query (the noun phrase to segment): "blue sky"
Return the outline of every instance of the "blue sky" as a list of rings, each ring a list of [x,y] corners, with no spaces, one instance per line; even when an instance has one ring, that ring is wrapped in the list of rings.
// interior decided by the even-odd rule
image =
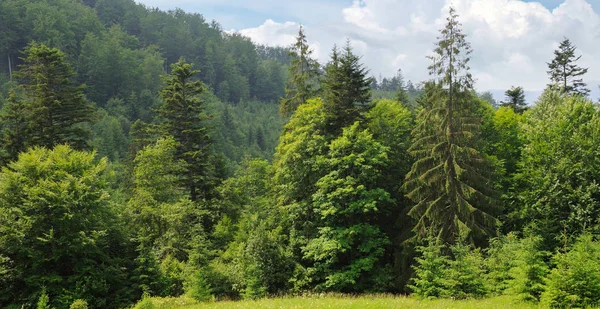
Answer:
[[[246,1],[212,1],[200,0],[196,1],[176,0],[172,1],[160,0],[136,0],[136,1],[165,10],[177,8],[181,8],[187,11],[200,13],[209,20],[216,20],[222,25],[224,29],[241,29],[255,27],[262,24],[265,20],[270,19],[281,22],[286,21],[294,21],[300,23],[309,25],[320,17],[325,17],[320,15],[326,13],[317,9],[311,10],[310,14],[299,14],[300,12],[292,10],[286,10],[284,6],[294,6],[299,3],[306,3],[305,7],[318,3],[325,3],[331,7],[336,7],[340,9],[352,5],[352,0],[301,1],[291,1],[287,0],[275,1],[257,1],[268,5],[256,5],[256,2]],[[525,2],[538,2],[551,11],[564,2],[564,0],[522,0]],[[597,12],[600,12],[600,0],[588,0]]]
[[[534,96],[548,85],[547,66],[560,40],[567,36],[578,47],[577,51],[582,57],[579,64],[590,69],[585,79],[595,96],[600,82],[600,0],[355,0],[335,0],[331,1],[315,0],[168,0],[136,0],[148,5],[167,10],[178,7],[190,12],[200,13],[210,20],[217,20],[225,30],[240,32],[260,44],[283,46],[288,46],[293,42],[300,24],[304,25],[309,43],[314,50],[314,55],[321,63],[325,63],[334,44],[340,45],[349,39],[354,49],[374,76],[393,76],[399,68],[409,80],[416,82],[428,80],[426,55],[430,53],[450,4],[456,7],[466,34],[474,49],[471,65],[471,71],[477,80],[476,88],[481,91],[489,90],[500,94],[511,86],[522,86]]]

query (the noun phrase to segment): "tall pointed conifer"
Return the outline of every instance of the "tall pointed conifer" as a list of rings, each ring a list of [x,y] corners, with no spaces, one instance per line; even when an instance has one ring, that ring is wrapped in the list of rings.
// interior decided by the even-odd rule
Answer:
[[[289,68],[290,78],[285,88],[285,96],[280,101],[280,109],[283,114],[290,114],[294,112],[299,105],[305,103],[308,99],[316,96],[318,91],[319,63],[311,57],[313,51],[309,46],[302,26],[301,25],[298,35],[289,55],[293,57]]]
[[[475,233],[493,233],[497,221],[492,215],[493,211],[490,185],[490,181],[487,177],[489,169],[486,160],[474,147],[481,121],[475,112],[478,103],[473,90],[473,81],[468,64],[472,50],[463,33],[455,9],[451,7],[446,24],[435,47],[433,56],[429,57],[433,63],[429,66],[430,74],[434,76],[437,87],[428,87],[433,92],[424,97],[429,100],[418,116],[417,125],[413,133],[413,145],[410,150],[416,160],[407,176],[408,197],[416,203],[408,213],[417,220],[415,230],[419,236],[424,236],[428,230],[441,237],[445,242],[454,243],[462,225]]]
[[[163,134],[173,136],[176,142],[176,159],[180,159],[186,162],[185,171],[181,181],[189,190],[191,200],[195,201],[207,193],[207,184],[212,183],[211,174],[210,149],[212,142],[207,124],[209,117],[205,112],[204,102],[199,98],[204,90],[204,84],[200,81],[191,79],[200,71],[193,69],[192,64],[186,63],[183,58],[171,65],[172,70],[170,74],[164,78],[166,84],[161,93],[164,103],[159,110],[160,115],[165,119],[162,125]]]

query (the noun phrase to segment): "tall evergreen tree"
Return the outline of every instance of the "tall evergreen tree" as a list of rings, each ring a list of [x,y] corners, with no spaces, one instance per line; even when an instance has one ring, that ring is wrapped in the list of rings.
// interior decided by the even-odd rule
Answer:
[[[16,159],[17,154],[28,147],[37,146],[52,148],[59,144],[69,144],[76,149],[87,149],[90,130],[84,125],[93,121],[94,115],[92,107],[88,104],[83,92],[84,85],[75,85],[73,79],[75,72],[65,59],[65,54],[56,48],[52,48],[34,42],[27,46],[24,52],[23,63],[15,74],[20,83],[19,87],[24,97],[19,99],[13,94],[12,98],[3,115],[3,119],[6,124],[4,132],[5,147],[9,145],[11,149],[5,149],[9,154],[11,159]],[[26,123],[25,128],[22,122]]]
[[[204,90],[204,84],[200,81],[191,80],[199,71],[193,69],[193,65],[188,63],[182,58],[171,66],[172,72],[164,78],[165,86],[161,93],[164,103],[158,111],[163,118],[162,129],[164,135],[173,136],[177,144],[176,159],[183,160],[186,164],[182,182],[189,189],[191,201],[194,201],[207,194],[206,184],[212,182],[210,170],[210,148],[212,143],[207,122],[210,118],[205,112],[204,102],[199,97]]]
[[[319,63],[311,57],[313,51],[309,46],[302,26],[300,26],[296,42],[293,46],[292,51],[288,54],[293,58],[289,68],[290,78],[285,88],[285,97],[280,100],[280,109],[282,113],[287,114],[293,113],[299,105],[304,103],[308,99],[317,95],[318,89]]]
[[[398,82],[397,91],[396,89],[395,99],[399,102],[403,104],[404,106],[408,106],[410,102],[410,98],[406,89],[406,87],[402,73],[401,69],[399,69],[396,76]]]
[[[505,101],[502,101],[502,106],[510,107],[517,113],[521,114],[527,109],[525,99],[524,92],[522,87],[517,87],[513,86],[505,92]]]
[[[468,65],[471,46],[465,39],[455,9],[451,8],[444,28],[434,49],[435,55],[429,58],[434,62],[429,68],[430,74],[436,77],[439,87],[429,87],[433,93],[425,97],[432,101],[418,115],[416,128],[413,132],[413,145],[410,150],[417,159],[407,177],[408,197],[416,203],[408,213],[418,221],[415,230],[422,237],[427,230],[432,230],[436,235],[440,235],[445,242],[454,243],[461,226],[466,226],[473,234],[492,233],[496,226],[496,220],[492,215],[490,181],[487,177],[487,162],[474,147],[474,138],[479,131],[480,121],[475,111],[478,103],[473,90],[473,82]]]
[[[346,45],[341,54],[334,45],[332,53],[331,59],[326,68],[326,76],[323,84],[326,110],[329,117],[329,132],[336,136],[341,132],[343,128],[350,125],[359,118],[361,108],[366,106],[371,98],[371,78],[367,78],[368,70],[359,62],[361,58],[354,54],[348,40]]]
[[[586,88],[587,84],[583,82],[582,76],[587,73],[588,69],[580,67],[574,63],[582,57],[575,55],[576,46],[572,45],[569,39],[565,38],[560,44],[559,49],[554,51],[555,57],[548,65],[551,84],[550,86],[559,89],[562,93],[571,94],[579,94],[585,96],[589,94],[590,90]]]

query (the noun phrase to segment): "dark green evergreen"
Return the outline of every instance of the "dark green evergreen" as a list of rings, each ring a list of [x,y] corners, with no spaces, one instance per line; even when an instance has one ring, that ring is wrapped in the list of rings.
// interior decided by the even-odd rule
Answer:
[[[161,130],[164,135],[172,136],[177,144],[175,158],[186,162],[185,171],[182,176],[182,183],[188,190],[192,201],[205,198],[210,194],[211,186],[214,182],[210,168],[211,146],[213,142],[209,134],[208,122],[210,118],[206,113],[204,103],[199,97],[205,89],[202,82],[192,78],[200,71],[192,69],[192,64],[186,63],[183,58],[171,65],[171,73],[164,78],[165,86],[160,93],[164,103],[159,110],[159,114],[164,120],[161,126]]]
[[[555,50],[554,53],[555,57],[548,65],[548,72],[551,82],[550,86],[558,90],[564,94],[577,94],[585,96],[589,94],[590,90],[586,88],[586,84],[581,77],[588,72],[588,68],[582,68],[575,63],[580,60],[582,55],[576,57],[575,53],[576,47],[571,43],[569,39],[565,38],[560,42],[559,49]]]
[[[360,118],[360,114],[371,100],[371,78],[367,77],[368,71],[360,62],[360,57],[354,54],[350,45],[350,41],[347,41],[345,48],[340,52],[337,47],[333,48],[330,61],[325,68],[325,77],[323,82],[324,100],[326,111],[328,115],[328,132],[334,136],[340,134],[343,128],[350,125]]]
[[[307,42],[306,36],[301,25],[296,40],[296,41],[288,55],[292,58],[288,71],[290,76],[285,88],[285,96],[280,101],[280,109],[282,113],[288,115],[294,112],[300,104],[304,103],[311,98],[318,94],[319,63],[315,60],[311,58],[312,52]]]
[[[24,151],[29,147],[38,146],[46,147],[50,149],[59,144],[68,144],[77,149],[89,149],[90,130],[89,125],[95,118],[94,110],[88,103],[83,92],[84,86],[75,84],[73,80],[75,73],[65,58],[65,54],[54,48],[50,48],[43,44],[31,43],[24,51],[23,63],[14,75],[19,81],[19,93],[23,97],[17,98],[14,91],[3,115],[3,121],[8,124],[4,129],[5,149],[11,159],[15,159],[19,152]]]
[[[473,94],[473,81],[468,64],[471,52],[471,46],[466,40],[454,8],[451,8],[444,28],[434,49],[435,55],[430,57],[433,62],[429,69],[439,87],[432,88],[428,104],[418,115],[416,128],[413,132],[413,144],[410,150],[416,160],[406,178],[407,196],[416,202],[408,214],[418,221],[414,229],[419,237],[429,230],[438,235],[446,242],[454,243],[462,226],[475,234],[493,234],[497,226],[491,189],[493,185],[488,177],[490,168],[485,159],[474,146],[481,125],[476,113],[477,99]]]
[[[524,92],[522,87],[517,87],[513,86],[513,87],[505,92],[505,101],[501,102],[501,105],[507,107],[511,107],[515,113],[522,114],[527,109],[527,105],[525,101],[525,97]]]

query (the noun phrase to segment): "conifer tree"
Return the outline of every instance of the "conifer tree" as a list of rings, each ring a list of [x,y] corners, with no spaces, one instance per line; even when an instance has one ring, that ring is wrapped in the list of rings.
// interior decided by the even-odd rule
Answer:
[[[326,75],[323,84],[326,110],[329,117],[328,131],[336,137],[341,132],[343,128],[350,125],[359,118],[361,109],[371,100],[371,78],[367,78],[368,70],[359,62],[361,58],[354,54],[348,40],[346,45],[341,54],[335,45],[333,49],[331,59],[326,68]]]
[[[292,50],[289,54],[292,58],[289,70],[290,78],[285,88],[285,96],[280,101],[280,109],[283,114],[290,114],[294,112],[299,105],[305,103],[308,99],[317,95],[318,91],[318,85],[317,80],[319,76],[319,63],[311,57],[313,51],[309,46],[302,26],[300,26],[296,42],[293,46]]]
[[[505,92],[505,97],[506,95],[505,101],[501,102],[503,106],[512,108],[514,112],[521,114],[527,109],[525,99],[524,92],[522,87],[517,87],[513,86],[513,87]]]
[[[576,47],[571,43],[569,39],[565,38],[560,44],[559,49],[554,51],[555,57],[548,65],[550,78],[551,82],[550,86],[556,88],[566,94],[579,94],[585,96],[589,94],[590,90],[586,88],[587,84],[583,82],[582,76],[587,73],[588,69],[580,67],[574,62],[580,60],[581,56],[576,56],[575,53]]]
[[[194,201],[208,193],[203,188],[206,183],[211,183],[210,166],[210,148],[212,144],[212,140],[208,133],[209,129],[206,122],[211,118],[205,112],[204,102],[199,97],[204,90],[204,84],[200,81],[191,80],[199,71],[193,69],[192,64],[186,63],[182,57],[178,62],[171,65],[172,70],[170,74],[164,78],[165,86],[161,93],[164,103],[159,110],[160,115],[165,119],[161,127],[163,135],[172,136],[177,143],[175,156],[177,160],[184,160],[185,164],[185,171],[181,178],[184,186],[188,188],[190,193],[190,199]]]
[[[395,97],[396,101],[401,102],[404,106],[408,106],[409,104],[410,99],[408,94],[402,73],[401,69],[399,69],[397,73],[396,80],[397,78],[398,83],[398,87],[396,91]]]
[[[92,122],[94,115],[92,107],[88,104],[83,92],[84,85],[75,85],[73,81],[75,73],[72,67],[66,62],[64,53],[57,49],[33,42],[24,51],[23,63],[15,74],[20,83],[19,87],[24,97],[19,98],[13,93],[3,115],[4,122],[8,124],[5,128],[3,136],[6,149],[11,159],[15,159],[19,152],[25,151],[27,147],[40,146],[51,148],[59,144],[69,144],[76,149],[87,149],[90,130],[83,125]]]
[[[475,234],[492,233],[496,226],[496,219],[491,215],[492,205],[490,181],[487,177],[488,167],[486,160],[473,146],[481,123],[475,112],[477,100],[473,93],[473,82],[468,65],[471,46],[465,39],[455,10],[451,7],[445,28],[441,30],[441,34],[434,50],[435,55],[429,58],[434,62],[429,68],[430,74],[436,77],[438,87],[429,87],[431,94],[425,96],[430,102],[418,115],[416,128],[413,132],[413,144],[410,150],[416,160],[406,178],[407,196],[416,203],[408,213],[417,220],[415,230],[420,237],[428,230],[441,237],[445,242],[454,243],[460,226],[464,226]]]

